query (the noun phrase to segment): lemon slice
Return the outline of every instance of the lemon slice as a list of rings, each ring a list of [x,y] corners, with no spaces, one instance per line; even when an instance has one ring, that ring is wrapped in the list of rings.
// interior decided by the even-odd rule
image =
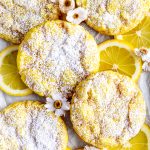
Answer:
[[[122,35],[118,35],[114,37],[121,40],[129,41],[127,42],[131,43],[134,47],[135,48],[139,48],[144,47],[149,48],[150,46],[150,12],[149,14],[136,28],[131,31],[125,34]]]
[[[0,89],[9,95],[14,96],[25,96],[31,94],[32,92],[29,88],[28,89],[22,81],[20,76],[18,72],[17,65],[16,61],[17,55],[18,46],[10,46],[0,52]]]
[[[98,45],[99,51],[100,49],[100,71],[111,70],[118,72],[122,74],[124,74],[130,77],[135,81],[137,81],[139,78],[142,71],[142,66],[140,58],[139,58],[134,54],[133,47],[127,43],[120,40],[108,40],[108,41],[101,43],[103,44]]]

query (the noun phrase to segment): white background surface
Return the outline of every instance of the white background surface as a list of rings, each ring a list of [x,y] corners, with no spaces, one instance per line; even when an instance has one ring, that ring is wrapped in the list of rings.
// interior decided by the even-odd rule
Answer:
[[[147,118],[146,122],[150,125],[150,91],[150,73],[142,73],[141,77],[139,81],[139,85],[143,93],[147,106]],[[15,97],[9,96],[1,91],[0,92],[0,109],[2,109],[8,105],[16,101],[27,100],[45,100],[34,94],[24,97]],[[72,126],[69,118],[69,114],[70,113],[66,114],[65,121],[67,125],[68,129],[69,137],[69,146],[73,148],[77,148],[81,147],[86,144],[85,143],[81,141],[78,137],[74,132],[72,128]],[[96,34],[98,33],[89,28],[84,24],[81,24],[90,32],[95,38],[97,42],[97,43],[101,43],[101,42],[110,38],[111,37],[103,36],[105,35]],[[0,39],[0,50],[1,50],[7,46],[9,45],[9,43],[4,41],[5,40]]]

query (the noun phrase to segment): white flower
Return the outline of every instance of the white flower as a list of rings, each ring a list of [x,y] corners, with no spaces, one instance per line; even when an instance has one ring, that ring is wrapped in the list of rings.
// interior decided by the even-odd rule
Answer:
[[[144,62],[142,68],[144,71],[149,72],[150,72],[150,49],[146,48],[139,48],[141,49],[136,48],[135,51],[136,55],[140,57],[141,57],[142,61]]]
[[[140,57],[141,57],[143,61],[145,61],[150,62],[150,49],[146,48],[139,48],[141,49],[136,48],[135,50],[135,54]]]
[[[143,70],[147,72],[150,72],[150,62],[144,62],[143,66],[142,67]]]
[[[76,24],[79,24],[83,21],[87,19],[88,15],[87,10],[81,7],[79,7],[73,10],[70,10],[67,14],[66,20],[69,22]]]
[[[56,117],[57,116],[61,116],[65,114],[65,111],[70,109],[70,104],[71,103],[67,102],[67,99],[63,97],[60,93],[55,93],[57,94],[52,94],[51,99],[50,97],[46,98],[47,102],[46,101],[45,107],[46,107],[48,111],[52,111],[55,112]]]
[[[75,1],[73,0],[59,0],[59,7],[61,12],[66,13],[69,11],[74,9],[75,7]]]
[[[135,50],[134,50],[136,55],[140,57],[147,54],[148,52],[149,51],[145,48],[135,48]]]

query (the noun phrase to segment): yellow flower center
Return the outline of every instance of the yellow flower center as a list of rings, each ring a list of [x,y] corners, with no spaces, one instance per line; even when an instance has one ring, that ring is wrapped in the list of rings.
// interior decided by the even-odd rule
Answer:
[[[143,54],[147,54],[148,52],[146,49],[142,48],[141,47],[140,52]]]
[[[74,14],[73,17],[75,19],[76,19],[80,16],[78,14]]]
[[[71,6],[71,1],[70,0],[66,0],[65,3],[66,8],[67,7]]]
[[[62,106],[62,102],[60,100],[56,100],[54,103],[54,107],[57,109],[60,109]]]

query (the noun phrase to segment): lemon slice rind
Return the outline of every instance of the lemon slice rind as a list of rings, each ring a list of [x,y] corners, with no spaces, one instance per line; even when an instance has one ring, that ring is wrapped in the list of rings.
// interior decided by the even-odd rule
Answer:
[[[147,138],[148,148],[148,150],[150,150],[150,127],[146,124],[145,123],[141,130],[143,132],[144,132]]]
[[[11,87],[7,85],[3,82],[3,77],[0,73],[0,89],[7,94],[13,96],[26,96],[32,93],[32,91],[28,88],[20,90],[16,89],[9,88]],[[17,50],[18,48],[18,46],[16,45],[12,46],[10,46],[6,48],[0,52],[0,67],[2,66],[4,58],[9,54],[12,52]]]
[[[142,64],[141,59],[137,57],[134,53],[134,49],[133,46],[126,42],[125,41],[113,39],[114,40],[109,40],[102,43],[98,45],[98,47],[100,51],[100,52],[106,49],[106,48],[114,46],[122,48],[128,50],[128,51],[133,57],[135,61],[135,67],[136,69],[133,75],[132,74],[132,78],[134,81],[138,81],[139,78],[142,71]]]

